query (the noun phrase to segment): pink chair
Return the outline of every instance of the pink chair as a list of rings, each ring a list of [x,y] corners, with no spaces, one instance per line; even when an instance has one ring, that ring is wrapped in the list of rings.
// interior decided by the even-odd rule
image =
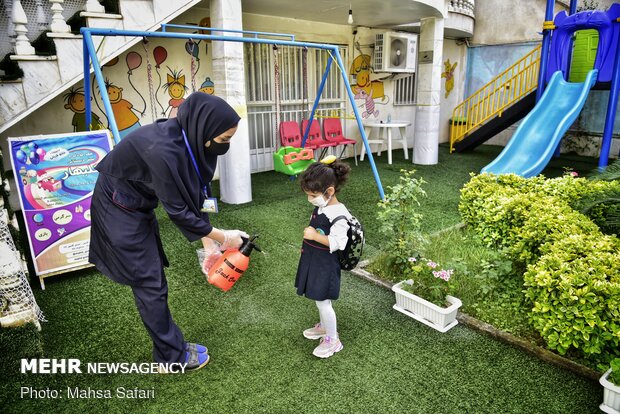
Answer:
[[[306,143],[306,147],[314,149],[314,150],[321,149],[321,151],[319,159],[322,159],[325,153],[329,147],[334,147],[340,144],[338,144],[324,140],[321,133],[321,128],[318,120],[313,120],[310,126],[310,129]],[[301,132],[303,136],[308,126],[309,122],[308,120],[303,120]]]
[[[341,153],[339,158],[341,158],[346,148],[346,145],[353,145],[354,149],[354,155],[356,166],[357,164],[357,150],[356,146],[357,142],[355,140],[344,137],[342,131],[342,126],[339,118],[326,118],[323,122],[324,138],[329,142],[336,145],[343,145],[343,149]]]

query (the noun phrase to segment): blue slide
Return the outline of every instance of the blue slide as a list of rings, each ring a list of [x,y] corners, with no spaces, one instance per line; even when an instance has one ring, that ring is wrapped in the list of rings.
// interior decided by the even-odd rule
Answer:
[[[481,170],[481,173],[506,174],[513,173],[527,178],[535,176],[541,172],[549,162],[560,142],[564,134],[578,116],[584,105],[589,92],[596,82],[598,72],[595,68],[589,72],[584,83],[571,83],[564,80],[562,72],[558,71],[554,73],[541,98],[532,111],[524,118],[511,139],[497,158]]]

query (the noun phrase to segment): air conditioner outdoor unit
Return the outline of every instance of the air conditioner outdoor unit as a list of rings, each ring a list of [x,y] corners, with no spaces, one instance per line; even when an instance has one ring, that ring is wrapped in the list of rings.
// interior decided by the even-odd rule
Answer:
[[[374,72],[415,72],[417,57],[417,34],[390,32],[376,34],[374,53]]]

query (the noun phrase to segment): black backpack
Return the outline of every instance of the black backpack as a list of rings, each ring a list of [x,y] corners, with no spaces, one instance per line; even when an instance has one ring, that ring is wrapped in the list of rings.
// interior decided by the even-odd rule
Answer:
[[[359,221],[354,216],[349,219],[343,215],[339,215],[332,222],[332,224],[342,219],[346,220],[349,227],[347,233],[348,240],[344,250],[338,250],[339,260],[340,266],[342,270],[351,270],[356,267],[360,260],[365,242],[363,227]]]

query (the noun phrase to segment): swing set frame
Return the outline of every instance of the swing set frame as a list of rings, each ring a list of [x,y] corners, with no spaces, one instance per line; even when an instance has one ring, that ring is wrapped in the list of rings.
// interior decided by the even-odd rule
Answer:
[[[381,200],[385,199],[384,191],[374,160],[354,97],[338,47],[333,45],[295,41],[295,36],[291,34],[222,29],[190,25],[184,25],[162,24],[162,31],[158,32],[89,28],[84,27],[80,29],[83,39],[83,50],[85,107],[86,125],[91,125],[91,90],[90,71],[91,61],[96,81],[100,91],[107,91],[92,36],[119,36],[149,38],[196,39],[249,43],[259,43],[283,46],[291,46],[327,50],[330,54],[310,115],[308,125],[304,132],[301,146],[304,148],[318,105],[322,93],[333,61],[338,65],[358,126]],[[108,94],[100,93],[115,142],[120,143],[120,136],[114,116]],[[168,32],[167,28],[185,29],[205,31],[210,33],[217,32],[238,34],[237,36],[174,32]],[[268,36],[276,39],[263,38],[258,36]],[[242,37],[245,35],[251,35],[254,37]]]

